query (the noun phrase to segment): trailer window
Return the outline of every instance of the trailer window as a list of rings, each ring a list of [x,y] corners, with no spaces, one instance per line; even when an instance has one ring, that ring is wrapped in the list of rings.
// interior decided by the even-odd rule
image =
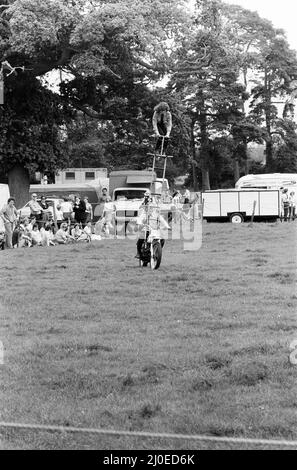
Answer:
[[[95,172],[85,172],[85,179],[87,180],[91,180],[95,179]]]
[[[66,180],[75,180],[75,172],[65,172],[65,176]]]

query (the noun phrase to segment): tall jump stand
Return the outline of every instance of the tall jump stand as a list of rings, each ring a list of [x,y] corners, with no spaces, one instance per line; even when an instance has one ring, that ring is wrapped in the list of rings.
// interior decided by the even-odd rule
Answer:
[[[162,135],[162,139],[161,150],[160,154],[154,153],[148,153],[148,155],[153,157],[152,176],[151,186],[153,187],[153,183],[156,181],[157,173],[155,173],[155,170],[162,170],[162,190],[164,187],[164,183],[166,171],[167,164],[167,160],[168,158],[172,158],[174,157],[170,155],[166,155],[164,152],[164,142],[166,137]],[[159,165],[159,160],[157,160],[161,158],[164,164],[161,166],[156,166]]]

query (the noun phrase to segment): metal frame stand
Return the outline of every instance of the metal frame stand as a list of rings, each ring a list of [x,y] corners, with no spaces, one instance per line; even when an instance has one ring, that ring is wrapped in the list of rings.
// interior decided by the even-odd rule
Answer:
[[[163,187],[165,178],[167,163],[167,158],[173,158],[173,156],[171,155],[167,155],[163,153],[164,147],[165,136],[162,136],[161,152],[160,154],[154,153],[150,153],[146,154],[153,157],[152,175],[152,179],[151,184],[153,184],[155,180],[155,170],[162,170],[162,189]],[[159,163],[155,161],[157,157],[165,159],[164,160],[163,166],[156,166],[156,162],[157,164]],[[157,178],[157,174],[156,172],[156,176]]]

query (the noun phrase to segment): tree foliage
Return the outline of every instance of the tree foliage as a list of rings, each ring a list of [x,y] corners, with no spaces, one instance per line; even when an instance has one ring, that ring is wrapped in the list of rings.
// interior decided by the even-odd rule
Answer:
[[[23,172],[45,171],[53,172],[69,164],[73,165],[142,168],[150,166],[145,156],[153,147],[151,119],[154,106],[160,100],[168,101],[172,111],[174,124],[171,142],[174,158],[168,172],[172,176],[190,171],[196,188],[199,176],[202,181],[202,189],[225,184],[245,172],[248,142],[266,142],[267,169],[295,169],[294,152],[296,141],[296,129],[287,117],[280,118],[277,109],[277,101],[286,101],[292,93],[292,84],[297,75],[296,53],[289,48],[283,31],[274,28],[272,24],[255,13],[234,5],[228,5],[219,0],[196,0],[196,11],[191,17],[183,0],[3,0],[0,12],[0,58],[15,67],[24,66],[24,72],[11,73],[4,69],[5,103],[0,110],[0,130],[3,137],[0,146],[0,159],[3,171],[11,176],[16,168]],[[54,70],[60,71],[67,80],[62,81],[59,95],[50,92],[39,78]],[[158,81],[166,76],[168,80],[167,87],[158,87]]]

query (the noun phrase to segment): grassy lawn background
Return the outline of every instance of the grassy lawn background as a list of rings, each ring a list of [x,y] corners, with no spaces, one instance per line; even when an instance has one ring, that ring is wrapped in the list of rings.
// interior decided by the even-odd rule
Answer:
[[[182,253],[180,242],[166,242],[161,268],[154,272],[147,268],[139,268],[135,259],[135,242],[127,240],[106,240],[88,245],[11,250],[1,251],[0,337],[5,349],[4,365],[0,365],[0,419],[4,421],[176,433],[263,438],[297,439],[296,412],[297,401],[296,386],[297,367],[289,363],[290,344],[296,337],[296,223],[279,224],[259,223],[253,225],[205,224],[203,228],[203,246],[198,252]],[[60,434],[0,431],[1,448],[99,448],[103,449],[156,448],[229,448],[202,443],[131,438],[72,436]]]

